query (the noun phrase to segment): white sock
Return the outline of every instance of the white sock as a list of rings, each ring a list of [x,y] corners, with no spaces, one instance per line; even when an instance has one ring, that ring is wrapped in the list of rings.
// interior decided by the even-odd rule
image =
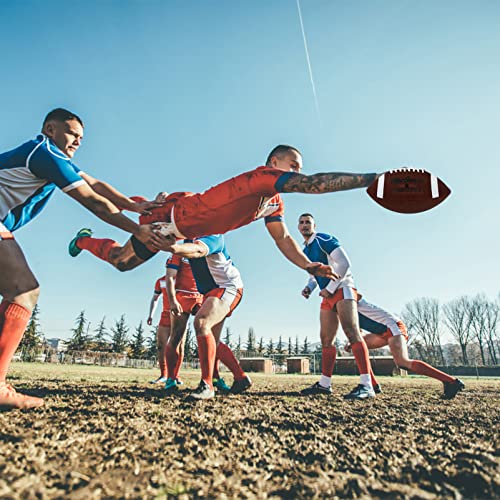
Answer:
[[[360,377],[360,384],[361,384],[370,388],[371,389],[373,389],[371,379],[370,374],[361,374]]]
[[[321,375],[319,382],[319,386],[320,385],[323,387],[329,388],[331,385],[331,377],[326,377],[328,376]]]

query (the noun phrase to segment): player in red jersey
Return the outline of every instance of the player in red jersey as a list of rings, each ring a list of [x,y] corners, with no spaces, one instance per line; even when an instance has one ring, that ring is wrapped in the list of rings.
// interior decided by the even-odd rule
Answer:
[[[203,297],[197,290],[189,262],[173,254],[167,261],[165,275],[157,280],[150,306],[149,316],[147,320],[148,325],[152,325],[152,319],[158,298],[163,295],[163,309],[157,333],[158,356],[160,367],[160,377],[153,382],[158,383],[167,383],[168,377],[178,381],[179,372],[184,356],[184,342],[189,316],[195,314],[201,305]],[[172,358],[173,354],[169,350],[169,342],[172,337],[183,339],[178,346],[175,363],[168,363],[169,357]]]
[[[295,240],[291,237],[283,219],[284,208],[280,193],[308,193],[313,194],[333,192],[370,186],[378,174],[325,173],[309,175],[300,174],[302,167],[302,155],[295,147],[281,144],[272,150],[267,159],[266,165],[250,171],[224,182],[202,193],[195,194],[184,192],[173,193],[167,197],[163,206],[154,210],[151,216],[140,217],[141,224],[160,223],[162,232],[172,235],[172,245],[177,239],[194,238],[209,234],[222,234],[246,225],[259,218],[264,218],[268,231],[285,257],[294,264],[312,274],[333,277],[333,271],[330,266],[311,262],[304,254]],[[122,271],[133,269],[154,255],[155,251],[164,247],[164,238],[159,233],[156,240],[149,247],[132,237],[123,247],[113,241],[90,238],[85,234],[79,233],[70,243],[69,254],[76,257],[84,248]]]

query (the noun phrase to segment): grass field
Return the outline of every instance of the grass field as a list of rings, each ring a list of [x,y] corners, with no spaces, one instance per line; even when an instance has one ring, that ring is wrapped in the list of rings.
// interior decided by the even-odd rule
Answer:
[[[110,368],[91,366],[13,363],[10,380],[18,389],[46,398],[46,407],[37,410],[0,413],[0,498],[163,498],[167,497],[310,498],[354,497],[403,498],[496,498],[500,497],[499,448],[500,380],[465,379],[466,390],[451,401],[441,401],[442,384],[423,378],[382,378],[383,393],[371,401],[346,402],[341,397],[357,383],[356,377],[334,377],[334,395],[302,398],[297,391],[318,379],[312,376],[290,375],[253,375],[254,385],[248,392],[239,396],[217,396],[214,401],[192,402],[185,398],[198,381],[199,372],[187,372],[182,375],[186,383],[177,394],[165,397],[161,388],[147,383],[158,373],[153,370]]]

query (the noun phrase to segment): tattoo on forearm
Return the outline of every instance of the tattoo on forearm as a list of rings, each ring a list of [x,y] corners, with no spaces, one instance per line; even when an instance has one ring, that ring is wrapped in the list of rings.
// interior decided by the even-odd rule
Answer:
[[[290,193],[295,192],[300,193],[317,194],[333,192],[353,189],[367,187],[375,180],[378,174],[373,173],[367,174],[337,173],[321,173],[309,175],[297,174],[292,174],[283,186],[281,192],[286,193]]]

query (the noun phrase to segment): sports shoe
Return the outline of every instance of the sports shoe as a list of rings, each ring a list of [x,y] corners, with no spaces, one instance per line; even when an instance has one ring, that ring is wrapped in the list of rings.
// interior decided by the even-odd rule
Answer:
[[[159,384],[167,382],[167,377],[163,376],[160,376],[160,377],[154,380],[151,380],[150,383],[155,384]]]
[[[248,376],[245,376],[245,378],[237,380],[234,380],[234,381],[230,389],[230,393],[233,394],[238,394],[242,393],[252,386],[254,384]]]
[[[363,399],[367,399],[375,397],[375,393],[373,389],[369,387],[362,384],[360,384],[349,393],[343,396],[344,398],[348,400]]]
[[[231,391],[231,387],[229,387],[226,383],[223,378],[219,378],[217,379],[213,379],[213,385],[217,390],[219,392],[223,394],[227,394]]]
[[[453,399],[457,394],[459,392],[465,389],[465,385],[461,380],[457,378],[454,382],[444,382],[444,392],[442,398],[442,399],[449,400]]]
[[[373,391],[374,389],[375,394],[379,394],[383,392],[381,387],[380,384],[377,384],[373,386]]]
[[[184,383],[180,378],[176,378],[175,380],[178,386],[183,385]]]
[[[0,409],[29,409],[39,407],[44,405],[44,400],[40,398],[30,396],[18,393],[10,384],[0,383]]]
[[[82,251],[81,249],[77,247],[76,243],[79,238],[90,237],[93,233],[91,229],[87,228],[84,228],[79,230],[75,237],[70,241],[68,249],[70,256],[74,257],[78,256],[81,252]]]
[[[332,391],[331,387],[325,387],[321,385],[320,385],[319,381],[315,383],[315,384],[300,391],[300,394],[306,396],[320,394],[326,394],[331,395]]]
[[[190,395],[190,397],[195,399],[202,400],[214,398],[215,394],[215,391],[203,380],[201,380],[199,385]]]
[[[168,378],[167,380],[166,378],[165,389],[166,391],[171,392],[176,391],[178,388],[178,384],[176,380],[174,379]]]

